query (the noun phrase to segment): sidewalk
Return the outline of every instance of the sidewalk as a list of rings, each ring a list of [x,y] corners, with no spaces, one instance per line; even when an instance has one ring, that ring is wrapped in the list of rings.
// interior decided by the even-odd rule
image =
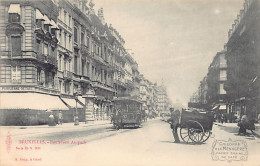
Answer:
[[[82,129],[85,127],[97,126],[110,124],[113,125],[110,122],[110,120],[102,120],[100,121],[95,121],[85,124],[85,122],[79,122],[79,125],[74,125],[74,122],[68,123],[63,123],[62,125],[50,126],[46,125],[28,126],[0,126],[0,138],[4,132],[5,133],[9,132],[14,136],[30,134],[44,134],[48,133],[66,131],[78,129]]]
[[[238,128],[237,123],[225,123],[221,124],[223,123],[214,122],[214,124],[221,127],[225,127],[225,130],[232,133],[238,133],[239,127]],[[260,125],[259,123],[255,123],[255,131],[254,129],[252,133],[255,137],[260,138]],[[246,131],[251,133],[250,130],[248,130]]]

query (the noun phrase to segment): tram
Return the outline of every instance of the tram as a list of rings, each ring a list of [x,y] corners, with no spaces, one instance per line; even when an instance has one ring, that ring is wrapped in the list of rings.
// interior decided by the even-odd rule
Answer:
[[[114,102],[114,118],[113,123],[115,128],[134,127],[140,127],[142,122],[142,102],[136,99],[134,99],[130,97],[120,97],[113,100]]]

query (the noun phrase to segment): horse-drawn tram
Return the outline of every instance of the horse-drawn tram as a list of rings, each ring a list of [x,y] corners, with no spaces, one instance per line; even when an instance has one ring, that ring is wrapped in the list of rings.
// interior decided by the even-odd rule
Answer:
[[[184,142],[189,143],[202,143],[204,142],[210,137],[214,119],[213,115],[209,112],[200,112],[196,110],[183,110],[181,111],[180,122],[180,136]]]
[[[142,107],[142,102],[137,99],[134,99],[130,97],[120,97],[113,100],[114,102],[114,118],[113,123],[116,128],[131,127],[140,127],[142,122],[142,111],[141,113]]]

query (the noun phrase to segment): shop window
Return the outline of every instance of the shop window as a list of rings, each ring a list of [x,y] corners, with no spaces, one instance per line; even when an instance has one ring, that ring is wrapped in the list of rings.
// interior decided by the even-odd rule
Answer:
[[[21,81],[21,67],[19,66],[13,66],[12,69],[12,74],[11,72],[12,76],[12,82],[15,83],[20,83]]]
[[[53,73],[51,74],[52,80],[52,88],[55,88],[55,73]]]
[[[45,86],[48,87],[49,85],[48,86],[49,82],[49,72],[45,72]]]
[[[42,76],[42,71],[39,67],[37,70],[37,81],[38,85],[43,85]]]
[[[21,56],[21,36],[11,36],[11,52],[12,56]]]

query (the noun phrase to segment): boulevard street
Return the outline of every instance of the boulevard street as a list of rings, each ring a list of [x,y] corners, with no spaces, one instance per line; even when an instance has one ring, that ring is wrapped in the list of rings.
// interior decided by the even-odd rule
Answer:
[[[2,147],[6,147],[6,137],[4,133],[9,131],[12,142],[10,152],[6,152],[5,161],[15,165],[73,165],[76,160],[78,165],[156,165],[179,165],[183,164],[188,165],[237,165],[239,161],[213,161],[211,153],[214,140],[221,140],[228,141],[228,139],[234,140],[244,140],[247,145],[248,158],[246,162],[240,161],[243,165],[257,165],[257,155],[260,150],[260,140],[252,136],[237,136],[234,131],[230,132],[217,125],[213,125],[213,134],[204,144],[186,144],[182,142],[178,144],[173,143],[173,138],[169,124],[159,119],[154,119],[147,122],[143,123],[143,127],[135,129],[126,129],[114,130],[111,124],[108,123],[100,125],[88,126],[71,126],[70,128],[57,126],[53,128],[49,128],[44,132],[37,132],[37,128],[33,128],[19,129],[15,128],[1,127]],[[20,133],[16,130],[23,130],[23,134],[16,134],[12,135],[12,133]]]

